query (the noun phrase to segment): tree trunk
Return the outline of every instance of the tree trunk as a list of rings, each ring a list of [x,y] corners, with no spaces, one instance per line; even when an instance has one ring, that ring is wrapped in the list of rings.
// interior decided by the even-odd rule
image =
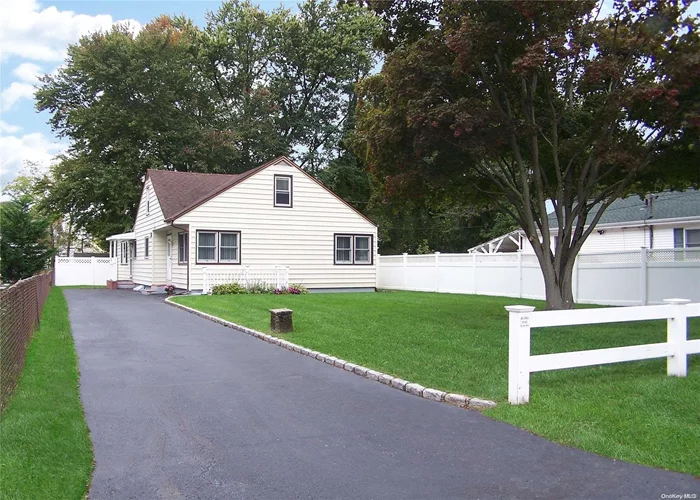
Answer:
[[[543,275],[545,285],[546,301],[546,306],[547,310],[574,309],[573,286],[573,269],[575,256],[567,259],[562,259],[560,269],[556,269],[552,260],[545,253],[545,258],[540,260],[540,265]]]

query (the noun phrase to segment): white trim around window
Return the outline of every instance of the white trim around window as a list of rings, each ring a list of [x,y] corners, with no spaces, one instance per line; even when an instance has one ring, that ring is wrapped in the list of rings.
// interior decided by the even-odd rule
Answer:
[[[196,230],[196,264],[241,264],[241,231]]]
[[[334,264],[339,265],[373,265],[373,235],[357,234],[334,234]]]
[[[239,252],[240,248],[240,233],[236,232],[219,232],[219,251],[218,255],[220,263],[229,263],[236,264],[240,262],[240,256]]]
[[[292,196],[293,196],[293,175],[274,175],[274,207],[281,207],[292,208],[293,204]]]

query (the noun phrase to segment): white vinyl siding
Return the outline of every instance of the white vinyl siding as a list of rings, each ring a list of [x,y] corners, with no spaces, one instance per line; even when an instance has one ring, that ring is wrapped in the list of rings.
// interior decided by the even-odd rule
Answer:
[[[240,231],[239,248],[240,266],[290,266],[290,283],[299,283],[309,288],[374,288],[376,284],[376,227],[299,170],[286,164],[282,163],[268,167],[210,200],[173,222],[177,226],[190,226],[190,290],[202,290],[202,270],[208,264],[196,262],[192,258],[197,250],[195,231]],[[372,235],[372,264],[343,266],[334,263],[335,234]],[[281,210],[270,199],[274,192],[274,175],[292,176],[292,207]],[[227,268],[225,264],[216,264],[217,268]]]
[[[187,274],[189,261],[195,259],[189,252],[189,247],[187,246],[190,236],[194,239],[194,235],[190,235],[190,233],[180,231],[177,233],[173,233],[172,266],[172,278],[171,283],[178,288],[187,289]],[[187,258],[188,262],[182,262],[179,257],[184,254]],[[186,247],[182,247],[183,243],[185,243]],[[180,225],[178,229],[183,229]]]
[[[649,227],[635,227],[621,228],[603,228],[595,229],[583,244],[581,253],[593,253],[638,250],[643,247],[652,249]],[[700,223],[687,223],[683,224],[673,223],[653,224],[653,249],[674,249],[674,228],[681,228],[685,231],[694,228],[700,229]],[[534,252],[529,242],[525,239],[524,253],[532,254]],[[602,235],[598,231],[603,231]]]
[[[150,180],[147,179],[143,189],[138,212],[134,226],[135,240],[134,244],[137,245],[137,257],[133,263],[133,281],[138,284],[150,285],[159,284],[164,284],[166,280],[165,255],[165,232],[159,230],[169,227],[165,224],[163,214]],[[149,258],[145,258],[145,240],[148,236],[149,240]],[[150,205],[150,210],[147,214],[147,205]]]

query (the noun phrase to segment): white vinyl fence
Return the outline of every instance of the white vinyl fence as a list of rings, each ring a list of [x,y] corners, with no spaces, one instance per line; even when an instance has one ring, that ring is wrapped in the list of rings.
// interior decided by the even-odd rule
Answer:
[[[285,288],[289,286],[289,268],[282,266],[260,267],[243,266],[235,269],[221,269],[213,267],[209,267],[203,268],[203,294],[210,294],[214,286],[221,284],[237,283],[245,287],[255,284],[261,283],[278,288]]]
[[[85,285],[98,285],[105,286],[108,279],[117,280],[117,264],[116,259],[111,259],[108,257],[56,257],[54,262],[55,272],[55,285],[60,286]]]
[[[700,317],[700,303],[688,304],[688,299],[666,299],[667,305],[535,312],[532,306],[506,306],[509,313],[509,358],[508,397],[511,404],[524,404],[529,402],[529,385],[530,373],[536,372],[648,359],[667,357],[667,375],[682,377],[687,375],[687,355],[700,353],[700,339],[688,340],[687,317]],[[531,328],[650,320],[667,318],[667,342],[661,343],[562,353],[532,355],[530,346]]]
[[[666,297],[685,297],[700,302],[700,248],[689,249],[647,250],[579,254],[573,272],[573,292],[575,302],[605,305],[636,305],[661,304]],[[545,299],[544,281],[536,256],[532,254],[514,253],[492,254],[436,254],[379,256],[377,264],[377,288],[489,295],[537,299]]]

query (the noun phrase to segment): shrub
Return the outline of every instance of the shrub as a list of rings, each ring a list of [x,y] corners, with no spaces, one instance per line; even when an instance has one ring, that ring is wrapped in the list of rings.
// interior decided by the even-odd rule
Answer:
[[[247,289],[238,283],[229,283],[225,284],[215,285],[212,289],[212,295],[244,294],[249,293]]]
[[[307,294],[309,293],[307,288],[302,285],[298,284],[291,284],[287,289],[289,294],[293,294],[298,295]]]
[[[212,295],[245,294],[267,294],[284,295],[291,294],[296,295],[309,294],[308,289],[302,285],[297,284],[293,284],[288,287],[276,288],[262,281],[250,282],[247,287],[244,286],[239,283],[232,283],[216,285],[212,289]]]
[[[249,283],[247,289],[248,293],[253,294],[270,294],[274,292],[275,288],[267,283],[260,281],[256,281],[258,282],[253,282]]]

